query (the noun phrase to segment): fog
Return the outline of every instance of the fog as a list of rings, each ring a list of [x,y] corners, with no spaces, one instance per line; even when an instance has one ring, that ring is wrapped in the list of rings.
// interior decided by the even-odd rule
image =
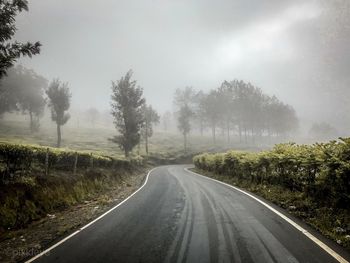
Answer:
[[[29,4],[29,12],[22,12],[17,19],[18,30],[15,38],[21,41],[40,41],[43,45],[40,55],[30,58],[21,58],[20,63],[49,79],[57,77],[68,82],[73,94],[72,107],[78,110],[85,110],[93,106],[102,111],[109,110],[111,81],[119,79],[131,68],[134,72],[134,77],[143,88],[147,101],[160,112],[172,109],[173,96],[176,89],[191,86],[205,91],[219,87],[224,80],[242,79],[259,87],[266,93],[275,96],[294,107],[302,125],[310,127],[312,122],[328,122],[344,133],[350,126],[350,121],[347,114],[349,110],[350,56],[350,5],[348,0],[325,1],[319,0],[264,1],[200,0],[106,1],[31,0]]]

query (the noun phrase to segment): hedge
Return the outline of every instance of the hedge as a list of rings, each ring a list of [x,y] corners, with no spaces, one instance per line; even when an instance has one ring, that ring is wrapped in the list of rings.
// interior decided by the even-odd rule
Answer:
[[[0,143],[0,173],[2,180],[10,180],[18,176],[23,176],[31,173],[33,170],[40,171],[47,174],[52,170],[74,171],[81,169],[85,169],[94,167],[101,168],[128,168],[135,164],[142,162],[142,159],[135,159],[131,160],[121,159],[117,159],[106,156],[83,152],[79,152],[68,150],[64,150],[37,146],[13,144],[7,143]]]
[[[341,208],[350,208],[350,138],[341,138],[337,141],[331,141],[327,143],[319,143],[311,145],[298,145],[294,143],[281,144],[277,145],[271,150],[256,153],[250,152],[231,151],[226,153],[208,154],[207,153],[195,156],[193,160],[196,167],[203,170],[247,180],[259,184],[273,184],[280,185],[292,191],[301,191],[307,196],[324,205]]]

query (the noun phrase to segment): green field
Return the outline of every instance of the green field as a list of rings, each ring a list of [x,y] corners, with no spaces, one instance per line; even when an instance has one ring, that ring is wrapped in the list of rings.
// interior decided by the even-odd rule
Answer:
[[[72,150],[91,152],[106,155],[113,157],[121,157],[123,153],[116,144],[107,140],[117,134],[115,129],[111,126],[99,124],[94,127],[87,125],[78,127],[71,124],[62,127],[62,148]],[[55,147],[56,143],[56,131],[54,126],[49,122],[45,122],[41,125],[40,132],[31,134],[28,123],[16,119],[12,120],[7,119],[0,122],[0,142],[9,142],[19,144],[31,144],[45,146]],[[262,146],[240,144],[238,138],[234,138],[228,145],[224,137],[218,136],[215,146],[209,133],[203,136],[190,134],[188,141],[188,152],[191,153],[224,151],[233,148],[243,150],[252,150],[254,151],[270,147],[266,145]],[[149,141],[149,145],[150,155],[165,156],[172,156],[183,153],[183,138],[180,133],[172,132],[166,132],[155,129],[156,131]],[[140,147],[135,147],[133,155],[145,155],[144,143],[142,141]]]

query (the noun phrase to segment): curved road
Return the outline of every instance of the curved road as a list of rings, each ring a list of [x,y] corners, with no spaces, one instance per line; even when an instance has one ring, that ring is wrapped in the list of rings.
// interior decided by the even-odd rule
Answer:
[[[194,262],[198,263],[209,262],[319,262],[337,262],[336,260],[303,234],[267,208],[245,194],[224,185],[186,171],[183,166],[163,166],[152,171],[146,185],[130,199],[113,211],[52,250],[48,254],[39,258],[34,262],[94,262]],[[323,239],[329,245],[344,257],[348,259],[348,254],[332,243]],[[315,236],[322,239],[316,232]]]

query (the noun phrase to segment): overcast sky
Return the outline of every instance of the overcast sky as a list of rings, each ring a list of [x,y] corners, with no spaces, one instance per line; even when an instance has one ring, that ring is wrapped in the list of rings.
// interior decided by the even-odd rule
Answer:
[[[40,41],[43,45],[41,54],[31,59],[22,59],[21,63],[49,79],[57,77],[64,81],[68,81],[72,90],[74,108],[83,109],[94,106],[102,110],[109,109],[109,102],[111,81],[118,79],[130,69],[134,70],[134,77],[143,88],[147,101],[160,111],[172,110],[172,96],[175,89],[187,86],[205,90],[218,87],[223,80],[241,79],[249,81],[263,89],[267,94],[275,94],[282,100],[294,106],[299,116],[305,119],[326,120],[340,125],[344,120],[350,102],[345,100],[350,96],[350,54],[349,4],[349,0],[214,0],[100,0],[31,0],[29,12],[21,14],[17,20],[18,31],[16,39],[23,40]]]

